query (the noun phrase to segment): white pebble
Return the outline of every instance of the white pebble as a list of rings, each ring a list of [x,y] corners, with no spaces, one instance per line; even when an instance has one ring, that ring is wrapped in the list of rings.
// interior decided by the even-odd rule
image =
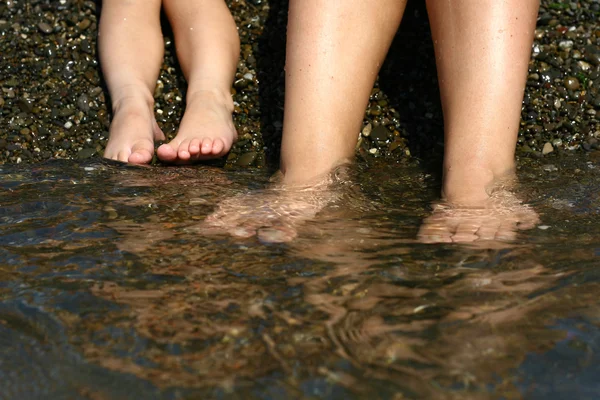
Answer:
[[[69,129],[73,126],[73,123],[71,121],[67,121],[64,125],[64,128]]]
[[[579,67],[582,71],[588,71],[591,67],[592,66],[588,63],[584,61],[578,61],[577,63]]]
[[[253,76],[251,73],[247,73],[243,75],[243,78],[247,80],[253,80],[254,77]]]
[[[559,47],[564,50],[571,49],[573,46],[573,42],[574,41],[570,40],[559,41]]]
[[[548,225],[539,225],[537,228],[541,230],[546,230],[550,228],[550,226]]]

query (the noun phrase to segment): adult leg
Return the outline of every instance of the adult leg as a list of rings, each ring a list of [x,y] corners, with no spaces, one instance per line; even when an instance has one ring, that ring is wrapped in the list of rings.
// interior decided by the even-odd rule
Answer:
[[[371,89],[402,17],[405,5],[404,0],[346,0],[342,1],[318,0],[291,0],[288,20],[284,121],[281,156],[281,169],[284,175],[284,183],[302,183],[329,171],[343,160],[353,157],[358,136]]]
[[[520,114],[539,2],[534,0],[428,0],[427,4],[435,48],[439,82],[444,115],[445,145],[443,188],[442,196],[447,202],[471,207],[484,205],[490,197],[490,189],[501,181],[514,175],[514,154],[520,120]],[[516,217],[486,223],[479,218],[462,220],[454,217],[450,233],[474,240],[479,237],[493,238],[499,233],[510,235],[517,222]]]
[[[342,189],[326,179],[336,166],[354,155],[356,143],[371,89],[401,19],[405,4],[404,0],[290,0],[287,39],[286,88],[281,164],[282,177],[277,186],[266,191],[232,198],[222,203],[217,211],[205,220],[206,232],[228,232],[235,236],[251,236],[256,234],[262,240],[271,242],[288,241],[295,237],[303,221],[311,219],[324,207],[340,198]]]
[[[489,197],[484,188],[496,179],[512,174],[514,169],[514,154],[520,120],[522,102],[539,4],[539,0],[428,0],[427,4],[434,40],[445,126],[444,197],[450,201],[477,201]]]
[[[161,4],[161,0],[103,0],[99,32],[99,54],[104,75],[112,101],[113,115],[108,142],[103,157],[133,163],[150,163],[154,152],[154,139],[165,139],[156,123],[153,110],[153,93],[162,60],[164,49],[159,17]]]
[[[188,83],[186,110],[176,137],[169,143],[158,148],[157,153],[159,158],[168,162],[185,162],[201,159],[219,157],[228,152],[237,134],[232,120],[233,102],[230,91],[239,57],[240,45],[235,23],[226,5],[223,0],[164,0],[164,8],[173,28],[179,61]]]

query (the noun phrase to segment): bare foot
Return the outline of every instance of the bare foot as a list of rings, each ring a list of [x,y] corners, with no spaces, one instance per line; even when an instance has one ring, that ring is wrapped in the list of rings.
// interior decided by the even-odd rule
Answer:
[[[154,117],[152,106],[145,101],[134,97],[128,97],[123,99],[115,106],[113,119],[110,128],[109,139],[103,157],[109,159],[136,164],[148,164],[152,159],[154,152],[154,140],[164,140],[165,138],[163,133],[158,126]]]
[[[278,183],[267,189],[243,194],[227,199],[220,203],[216,211],[208,217],[198,229],[202,234],[225,234],[241,238],[246,238],[257,236],[260,241],[268,243],[278,243],[292,241],[298,234],[298,227],[308,220],[314,219],[317,214],[327,206],[339,200],[343,194],[342,186],[344,173],[338,174],[334,171],[326,176],[317,178],[310,183],[299,185],[293,185]]]
[[[529,206],[521,202],[512,192],[505,188],[498,188],[488,198],[482,201],[465,205],[446,202],[440,202],[434,205],[432,215],[424,220],[418,234],[418,239],[424,243],[441,243],[487,241],[510,241],[515,239],[518,230],[530,229],[536,226],[539,222],[538,214]]]
[[[199,91],[188,96],[187,106],[176,137],[169,143],[161,145],[157,150],[158,157],[164,162],[182,164],[190,163],[195,161],[221,157],[228,152],[237,136],[236,130],[232,120],[233,102],[229,93],[219,93],[211,91]]]

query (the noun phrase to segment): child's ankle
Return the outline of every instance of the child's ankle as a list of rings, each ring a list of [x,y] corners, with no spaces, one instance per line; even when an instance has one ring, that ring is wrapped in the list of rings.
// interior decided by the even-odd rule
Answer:
[[[144,109],[153,110],[154,106],[154,99],[152,95],[141,92],[135,92],[131,91],[112,98],[112,109],[114,114],[118,111],[129,108]]]
[[[210,88],[204,89],[195,89],[192,91],[188,91],[187,96],[187,100],[188,104],[197,101],[206,102],[210,102],[222,105],[230,112],[232,113],[234,108],[233,99],[229,90],[227,90],[216,88]]]

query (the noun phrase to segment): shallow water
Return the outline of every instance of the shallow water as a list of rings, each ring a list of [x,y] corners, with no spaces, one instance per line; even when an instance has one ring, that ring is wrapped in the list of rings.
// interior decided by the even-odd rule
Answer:
[[[361,166],[340,197],[298,228],[298,236],[290,243],[272,244],[253,238],[208,235],[200,226],[224,199],[262,194],[270,183],[267,173],[252,171],[225,171],[214,168],[133,168],[98,160],[84,163],[58,161],[30,167],[0,165],[0,399],[391,399],[416,398],[455,399],[600,399],[600,223],[600,163],[585,156],[552,159],[553,166],[523,162],[520,172],[521,193],[541,216],[542,226],[520,233],[516,242],[480,245],[425,245],[414,240],[421,221],[426,217],[439,189],[420,166]]]

